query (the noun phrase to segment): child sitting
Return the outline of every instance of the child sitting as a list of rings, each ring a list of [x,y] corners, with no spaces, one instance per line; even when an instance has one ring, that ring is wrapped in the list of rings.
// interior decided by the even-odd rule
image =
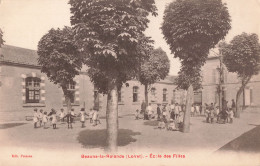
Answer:
[[[164,123],[163,119],[161,119],[158,124],[158,128],[160,129],[164,129],[165,127],[165,121]]]
[[[172,119],[170,119],[170,122],[168,126],[168,130],[173,131],[177,130],[176,129],[176,126],[174,120]]]

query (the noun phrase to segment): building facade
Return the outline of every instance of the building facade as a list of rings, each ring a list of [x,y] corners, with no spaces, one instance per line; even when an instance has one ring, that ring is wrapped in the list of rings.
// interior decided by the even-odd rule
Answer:
[[[51,108],[58,110],[62,108],[66,109],[65,99],[61,88],[49,81],[46,75],[40,71],[41,67],[37,63],[38,56],[35,50],[31,50],[12,46],[4,45],[0,51],[0,120],[25,120],[25,116],[29,116],[33,114],[33,109],[38,108],[43,110],[49,112]],[[80,75],[76,76],[73,83],[68,86],[69,90],[74,91],[74,97],[72,100],[72,105],[76,112],[79,112],[79,109],[83,107],[87,110],[93,107],[99,108],[101,115],[105,116],[106,104],[106,95],[99,94],[90,80],[86,73],[82,69]],[[140,109],[141,102],[144,100],[144,86],[140,84],[137,80],[132,80],[128,82],[129,87],[124,85],[119,93],[119,101],[118,105],[119,111],[119,115],[133,114],[136,109]],[[175,91],[176,86],[172,83],[174,78],[170,76],[154,84],[150,87],[149,96],[149,101],[155,109],[158,103],[163,104],[167,104],[173,101],[178,102],[182,102],[182,94]]]
[[[220,76],[217,68],[221,67],[220,66],[220,62],[219,57],[210,57],[202,68],[202,72],[203,80],[202,85],[203,89],[197,94],[201,95],[201,103],[219,103],[219,95],[217,90],[217,86],[219,85]],[[241,103],[245,106],[259,107],[260,105],[258,101],[260,98],[260,74],[259,74],[252,77],[241,96]],[[240,81],[235,73],[231,73],[227,71],[227,69],[223,64],[224,71],[223,73],[224,83],[222,84],[223,88],[223,95],[224,99],[228,101],[228,104],[231,104],[231,100],[236,98],[236,94],[241,85],[241,81]]]

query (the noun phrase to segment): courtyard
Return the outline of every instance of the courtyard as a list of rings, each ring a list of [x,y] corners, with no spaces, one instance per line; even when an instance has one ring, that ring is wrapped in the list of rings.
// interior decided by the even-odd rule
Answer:
[[[234,119],[233,124],[220,124],[216,123],[210,124],[205,122],[205,117],[202,116],[192,117],[190,125],[191,129],[190,133],[184,133],[177,131],[159,130],[156,125],[158,121],[154,120],[147,121],[141,120],[135,120],[134,116],[130,114],[128,115],[119,117],[119,124],[118,153],[137,154],[144,152],[159,154],[173,153],[186,155],[186,158],[191,158],[196,156],[197,160],[200,155],[206,156],[204,155],[210,156],[217,153],[220,148],[224,149],[225,145],[233,148],[233,152],[239,153],[239,143],[236,142],[233,147],[232,141],[239,138],[244,133],[255,130],[259,132],[257,128],[260,124],[260,114],[258,110],[252,108],[243,112],[240,119]],[[101,124],[96,126],[91,126],[88,120],[85,128],[81,128],[81,123],[77,120],[73,125],[73,129],[68,129],[66,123],[59,122],[57,125],[57,129],[53,129],[50,124],[46,130],[41,127],[34,129],[31,121],[9,122],[1,122],[0,129],[0,136],[1,147],[4,153],[1,157],[6,156],[8,159],[14,153],[24,154],[25,153],[33,154],[37,154],[43,151],[48,151],[49,154],[56,152],[60,157],[68,152],[76,152],[72,154],[86,154],[100,154],[104,153],[105,142],[106,138],[106,123],[105,118],[101,118]],[[260,153],[254,149],[259,150],[259,142],[254,144],[255,148],[247,151]],[[246,137],[247,141],[253,141]],[[44,156],[49,155],[44,152]],[[256,134],[253,137],[257,139]],[[43,157],[41,154],[37,157]]]

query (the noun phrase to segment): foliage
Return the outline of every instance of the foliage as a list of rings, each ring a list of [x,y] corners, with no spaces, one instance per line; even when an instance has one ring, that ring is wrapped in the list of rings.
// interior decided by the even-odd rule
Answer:
[[[243,33],[240,35],[235,36],[231,41],[230,44],[224,43],[223,42],[220,46],[220,50],[223,56],[223,61],[229,72],[233,72],[238,74],[238,76],[242,79],[249,76],[250,77],[259,73],[260,68],[259,63],[260,65],[260,46],[258,36],[255,34],[251,34]]]
[[[73,35],[72,31],[70,27],[64,27],[62,30],[58,28],[57,30],[53,29],[49,30],[49,32],[42,37],[38,44],[38,49],[37,53],[39,54],[38,63],[42,66],[41,71],[47,75],[50,80],[55,84],[59,84],[62,88],[65,94],[66,85],[72,82],[74,77],[79,74],[82,64],[83,58],[74,43],[73,39]]]
[[[167,6],[163,16],[164,21],[161,28],[167,43],[170,45],[171,52],[173,53],[176,58],[180,58],[181,62],[181,70],[178,77],[177,82],[179,88],[187,89],[191,84],[197,85],[201,82],[200,75],[200,70],[201,66],[205,63],[210,49],[215,47],[219,40],[223,39],[228,32],[230,28],[230,17],[226,5],[221,2],[221,0],[177,0],[171,3]]]
[[[245,87],[252,77],[253,75],[257,75],[259,73],[260,67],[260,46],[258,36],[255,34],[249,34],[243,33],[240,35],[238,35],[234,37],[230,43],[230,44],[225,43],[221,43],[220,46],[220,51],[223,55],[223,60],[229,72],[231,72],[236,73],[241,80],[241,86],[237,92],[236,97],[236,117],[240,118],[240,97]]]
[[[160,48],[159,48],[152,51],[151,55],[148,60],[144,62],[145,63],[141,65],[141,68],[139,80],[143,85],[150,85],[161,79],[163,79],[168,75],[170,67],[170,62],[168,57],[166,53]]]
[[[1,47],[4,43],[5,41],[3,39],[3,33],[1,29],[0,30],[0,49]]]
[[[156,8],[154,4],[154,0],[109,0],[111,1],[103,0],[70,0],[72,17],[71,18],[71,22],[75,36],[76,43],[84,54],[86,54],[86,58],[84,62],[89,68],[87,72],[91,79],[99,90],[99,92],[106,93],[108,92],[108,83],[111,82],[115,83],[120,88],[126,81],[135,77],[138,72],[141,62],[145,59],[152,48],[150,38],[146,37],[143,33],[146,28],[149,21],[146,17],[151,13],[156,16]]]

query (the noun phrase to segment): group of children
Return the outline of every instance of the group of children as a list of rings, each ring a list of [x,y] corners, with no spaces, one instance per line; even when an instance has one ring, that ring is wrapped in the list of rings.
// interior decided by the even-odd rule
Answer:
[[[159,129],[166,129],[172,131],[179,130],[179,127],[182,120],[181,120],[182,118],[181,113],[182,115],[182,110],[181,106],[177,103],[171,103],[173,104],[165,105],[157,104],[157,120],[159,121],[158,126]],[[152,108],[151,103],[149,103],[145,110],[142,111],[136,110],[135,117],[136,120],[141,119],[147,120],[154,119],[155,119],[156,115]]]
[[[206,113],[206,122],[209,123],[213,123],[214,121],[214,119],[216,119],[218,123],[227,123],[225,122],[233,123],[234,113],[232,109],[224,108],[220,111],[218,106],[214,107],[216,106],[212,103],[209,105],[205,104],[206,106],[205,115]]]
[[[86,127],[85,126],[85,122],[88,115],[91,125],[96,126],[98,122],[100,125],[101,123],[99,119],[99,114],[97,110],[91,108],[89,114],[85,112],[85,108],[81,108],[79,115],[75,114],[74,109],[72,109],[67,113],[65,113],[63,108],[61,109],[59,114],[52,108],[50,114],[45,111],[44,113],[42,109],[39,110],[39,113],[37,108],[35,108],[34,111],[33,120],[34,124],[34,128],[37,128],[37,124],[39,123],[40,128],[43,124],[43,128],[46,129],[47,127],[47,123],[50,122],[53,128],[54,129],[58,128],[56,127],[58,120],[62,122],[66,119],[68,125],[68,129],[73,129],[72,124],[75,123],[73,118],[80,117],[80,121],[82,124],[82,128]]]

